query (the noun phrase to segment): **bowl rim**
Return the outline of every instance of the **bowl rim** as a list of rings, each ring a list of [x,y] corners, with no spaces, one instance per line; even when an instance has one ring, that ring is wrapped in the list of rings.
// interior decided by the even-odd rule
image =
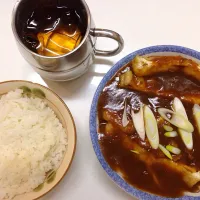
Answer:
[[[200,52],[194,50],[186,47],[173,45],[157,45],[155,46],[151,46],[144,48],[140,49],[129,54],[117,62],[106,74],[101,81],[97,88],[93,98],[90,110],[90,117],[89,121],[90,131],[90,135],[94,151],[102,167],[107,174],[119,187],[132,196],[133,196],[140,199],[157,200],[165,200],[163,199],[170,200],[168,199],[175,200],[194,200],[198,198],[198,197],[189,196],[185,196],[178,198],[170,198],[159,196],[146,192],[145,192],[130,185],[113,170],[111,169],[109,165],[104,158],[98,141],[97,126],[97,106],[99,97],[105,86],[110,79],[115,75],[118,70],[129,62],[137,55],[144,55],[154,53],[178,53],[200,60]]]
[[[75,124],[74,119],[71,113],[71,112],[68,107],[58,94],[57,95],[54,91],[47,87],[38,83],[30,82],[32,81],[22,80],[9,80],[7,81],[2,81],[1,80],[0,85],[6,83],[13,83],[17,82],[26,83],[34,85],[36,85],[47,90],[59,99],[60,101],[66,109],[72,121],[72,125],[74,130],[74,141],[73,152],[71,156],[71,159],[68,166],[67,167],[62,176],[57,182],[56,184],[43,194],[31,200],[36,200],[41,198],[47,194],[48,193],[52,191],[63,179],[67,173],[70,168],[75,155],[77,143],[77,133]]]

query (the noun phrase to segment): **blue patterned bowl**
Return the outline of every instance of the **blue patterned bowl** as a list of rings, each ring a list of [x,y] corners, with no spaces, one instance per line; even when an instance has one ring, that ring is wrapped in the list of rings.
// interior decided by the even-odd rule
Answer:
[[[94,96],[91,107],[90,116],[90,134],[94,150],[98,159],[101,164],[103,168],[112,180],[121,188],[131,195],[137,198],[144,200],[155,200],[174,199],[179,200],[177,199],[188,200],[195,200],[200,199],[200,197],[197,197],[185,196],[181,198],[166,198],[147,193],[137,189],[130,185],[123,179],[114,171],[113,171],[105,160],[101,151],[100,146],[98,141],[97,126],[97,105],[99,97],[103,89],[109,80],[114,76],[117,71],[129,62],[137,55],[181,55],[188,58],[191,58],[200,62],[200,53],[191,49],[185,48],[185,47],[169,45],[163,45],[159,46],[153,46],[141,49],[130,54],[125,57],[115,64],[108,72],[104,77],[98,87]],[[197,195],[200,196],[200,194]]]

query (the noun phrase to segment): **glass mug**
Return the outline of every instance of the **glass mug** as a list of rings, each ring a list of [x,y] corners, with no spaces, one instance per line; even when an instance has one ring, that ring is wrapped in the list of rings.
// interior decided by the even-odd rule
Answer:
[[[66,81],[74,79],[80,76],[86,72],[94,60],[94,56],[113,56],[117,54],[122,51],[124,44],[122,37],[117,33],[111,30],[95,28],[95,27],[89,8],[84,0],[60,0],[59,3],[65,6],[65,4],[69,5],[70,3],[78,8],[80,17],[85,24],[86,29],[85,34],[79,45],[74,49],[66,54],[53,56],[46,55],[42,55],[31,50],[24,44],[20,36],[21,35],[22,23],[27,17],[33,9],[31,9],[39,5],[51,2],[56,3],[58,0],[18,0],[14,8],[12,16],[12,29],[20,52],[27,62],[32,65],[36,72],[37,72],[43,77],[51,80],[58,81]],[[97,37],[105,37],[113,39],[117,41],[118,45],[116,49],[108,51],[99,50],[95,48],[96,41]]]

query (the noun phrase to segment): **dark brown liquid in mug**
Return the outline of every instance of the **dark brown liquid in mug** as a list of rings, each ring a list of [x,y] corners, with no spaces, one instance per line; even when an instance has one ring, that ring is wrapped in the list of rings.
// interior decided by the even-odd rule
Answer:
[[[56,5],[42,5],[44,6],[39,5],[33,10],[25,21],[25,25],[23,26],[22,35],[22,39],[24,44],[31,50],[37,53],[48,56],[55,56],[67,53],[76,48],[81,41],[85,33],[86,28],[81,18],[76,9],[65,6],[59,5],[59,1]]]

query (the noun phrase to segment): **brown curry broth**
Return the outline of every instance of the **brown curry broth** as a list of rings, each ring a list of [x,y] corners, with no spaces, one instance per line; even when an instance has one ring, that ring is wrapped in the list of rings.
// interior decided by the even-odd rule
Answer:
[[[163,107],[171,109],[171,102],[175,96],[181,98],[181,93],[185,93],[195,95],[200,94],[200,83],[190,77],[187,77],[183,74],[178,72],[174,73],[171,72],[159,74],[144,78],[148,81],[156,80],[157,83],[150,86],[163,91],[173,91],[175,95],[168,97],[159,97],[149,94],[126,89],[122,89],[118,88],[118,82],[115,78],[127,67],[131,66],[130,62],[119,72],[114,76],[106,86],[100,96],[98,104],[99,126],[99,133],[101,133],[99,140],[104,157],[112,169],[123,174],[123,178],[132,185],[142,190],[158,195],[170,197],[177,197],[182,196],[184,191],[192,191],[183,182],[180,175],[165,167],[161,166],[155,166],[156,172],[159,176],[159,180],[161,183],[161,187],[156,185],[143,162],[138,159],[129,149],[125,148],[120,135],[123,134],[130,140],[134,140],[141,146],[149,151],[156,156],[161,157],[165,157],[160,150],[152,150],[147,140],[142,142],[135,131],[131,135],[127,135],[118,129],[114,135],[106,135],[105,130],[105,121],[102,117],[102,110],[107,109],[111,111],[114,111],[122,118],[125,97],[127,100],[128,119],[131,120],[130,111],[130,107],[135,110],[139,110],[140,102],[149,106],[153,110],[156,117],[160,116],[155,109],[159,107]],[[171,142],[175,142],[181,150],[181,157],[177,162],[183,163],[189,166],[195,166],[198,171],[200,168],[200,138],[195,126],[195,130],[193,133],[194,146],[192,151],[187,150],[179,136],[175,138],[168,138],[164,136],[164,129],[159,127],[160,144],[165,145],[169,144]],[[192,113],[193,104],[187,102],[183,102],[185,108],[187,112],[189,120],[194,124],[195,124]],[[176,130],[175,126],[173,130]]]

